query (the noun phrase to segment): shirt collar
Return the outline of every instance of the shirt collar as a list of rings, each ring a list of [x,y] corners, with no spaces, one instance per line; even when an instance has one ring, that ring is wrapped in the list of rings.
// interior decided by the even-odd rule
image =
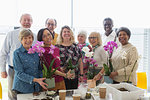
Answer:
[[[20,48],[21,52],[28,52],[23,46],[22,44]]]

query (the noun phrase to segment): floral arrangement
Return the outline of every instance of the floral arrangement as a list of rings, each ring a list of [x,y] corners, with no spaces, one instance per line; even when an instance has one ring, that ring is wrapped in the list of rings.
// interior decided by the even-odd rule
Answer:
[[[107,76],[111,75],[110,74],[113,70],[113,66],[111,60],[111,58],[115,47],[117,50],[118,46],[117,43],[113,41],[108,41],[110,42],[106,42],[108,43],[104,46],[104,50],[107,51],[109,56],[107,60],[107,64],[103,64],[105,72],[105,75]]]
[[[41,64],[43,67],[43,71],[42,69],[43,75],[43,77],[50,78],[54,77],[53,76],[53,75],[58,68],[54,69],[52,67],[55,60],[59,58],[54,54],[55,46],[53,45],[50,46],[49,54],[51,54],[55,57],[54,58],[51,62],[49,66],[50,67],[46,67],[47,64],[48,66],[48,64],[45,59],[43,55],[43,54],[45,51],[45,49],[43,47],[43,41],[41,42],[37,41],[35,45],[33,46],[31,46],[33,47],[29,49],[28,53],[31,54],[37,52],[38,53],[40,57]]]
[[[88,66],[93,68],[93,72],[90,72],[88,69],[87,78],[89,79],[93,79],[96,74],[95,69],[96,66],[97,68],[98,64],[96,64],[96,60],[95,60],[92,58],[93,54],[93,52],[88,52],[91,50],[87,47],[83,47],[82,50],[85,54],[84,60],[82,61],[86,62],[84,63],[89,62],[90,66]]]

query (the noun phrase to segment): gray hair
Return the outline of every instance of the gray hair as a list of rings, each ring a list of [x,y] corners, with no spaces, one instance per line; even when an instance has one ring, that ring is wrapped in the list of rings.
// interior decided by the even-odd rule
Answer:
[[[78,37],[80,35],[84,35],[85,39],[87,39],[87,32],[83,30],[81,30],[80,32],[79,30]]]
[[[34,41],[34,38],[33,33],[30,29],[24,28],[20,31],[19,36],[19,41],[21,42],[23,38],[23,37],[27,37],[27,36],[31,35]]]
[[[26,16],[27,15],[31,17],[31,21],[33,22],[32,16],[30,14],[26,13],[22,14],[20,18],[20,23],[23,17],[24,16]]]

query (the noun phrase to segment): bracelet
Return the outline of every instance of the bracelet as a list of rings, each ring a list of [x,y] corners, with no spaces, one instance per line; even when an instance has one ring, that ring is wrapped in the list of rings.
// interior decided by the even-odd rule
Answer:
[[[83,76],[83,74],[78,74],[81,76]]]

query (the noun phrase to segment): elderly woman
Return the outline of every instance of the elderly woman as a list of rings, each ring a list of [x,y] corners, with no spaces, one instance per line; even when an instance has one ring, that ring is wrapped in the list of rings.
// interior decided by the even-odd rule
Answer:
[[[51,54],[49,53],[52,45],[50,44],[52,44],[52,40],[53,36],[51,32],[50,32],[48,28],[42,28],[44,29],[40,29],[37,36],[38,41],[42,41],[44,42],[44,46],[43,47],[45,50],[44,54],[43,52],[43,57],[44,57],[46,61],[45,64],[48,69],[50,69],[47,67],[49,67],[52,61],[55,57]],[[70,71],[67,73],[62,73],[60,70],[60,64],[59,55],[60,57],[59,52],[59,48],[55,47],[53,54],[59,58],[55,60],[53,65],[52,68],[58,68],[58,71],[57,69],[54,76],[55,80],[55,87],[47,90],[64,90],[66,89],[65,84],[63,77],[67,78],[71,78],[72,74],[71,76]]]
[[[121,44],[121,46],[113,53],[112,58],[112,62],[114,71],[110,73],[110,78],[111,78],[115,81],[112,83],[119,83],[124,81],[128,81],[132,82],[132,84],[136,85],[136,71],[138,67],[137,61],[138,59],[138,53],[136,47],[132,45],[132,44],[128,42],[130,38],[131,34],[130,30],[128,28],[124,27],[120,27],[118,30],[117,34],[119,41]],[[99,72],[99,74],[93,79],[99,79],[103,73],[105,71],[103,70]]]
[[[19,93],[26,93],[39,92],[41,89],[41,85],[44,89],[48,89],[44,86],[47,85],[47,84],[42,81],[46,79],[44,78],[42,78],[42,70],[40,64],[39,57],[37,53],[29,54],[28,55],[28,51],[31,46],[34,39],[33,34],[30,29],[22,29],[19,35],[19,39],[22,45],[21,44],[20,48],[16,49],[14,52],[13,58],[13,62],[15,73],[13,87],[12,89],[16,92]]]
[[[73,33],[69,26],[63,26],[61,30],[60,35],[58,38],[59,42],[58,40],[58,45],[55,45],[59,48],[60,52],[60,58],[61,62],[60,64],[62,71],[66,71],[69,67],[68,64],[71,59],[71,61],[72,65],[76,68],[74,68],[75,72],[75,78],[71,79],[71,80],[64,78],[66,87],[66,89],[77,89],[78,87],[78,74],[80,69],[80,76],[82,77],[81,80],[82,80],[83,77],[82,76],[83,76],[83,68],[82,57],[81,52],[79,48],[75,42],[74,38]]]
[[[88,62],[84,62],[85,53],[82,51],[83,46],[84,47],[88,47],[91,52],[92,50],[92,49],[90,45],[88,44],[90,43],[86,43],[87,33],[86,31],[79,31],[79,33],[77,37],[78,41],[78,44],[77,44],[80,49],[82,54],[83,68],[83,82],[85,82],[86,84],[87,80],[87,74],[89,63]]]
[[[97,65],[98,63],[98,67],[94,68],[97,70],[95,70],[95,74],[98,74],[101,70],[103,68],[103,64],[107,62],[107,56],[105,51],[104,50],[103,45],[102,47],[102,42],[101,38],[100,33],[96,32],[92,32],[89,36],[88,38],[91,45],[92,45],[92,49],[94,53],[93,57],[94,59],[95,60],[96,60]]]
[[[131,82],[132,82],[132,84],[136,85],[136,71],[138,67],[138,62],[137,64],[138,57],[138,53],[136,47],[132,45],[132,44],[128,42],[130,38],[131,34],[130,30],[128,28],[124,27],[120,27],[118,30],[117,34],[119,41],[121,44],[121,45],[114,53],[112,57],[112,63],[114,68],[114,72],[111,73],[110,76],[114,81],[114,83],[118,83],[120,82],[127,81],[127,80]],[[123,53],[126,56],[124,57],[123,58]],[[131,78],[130,76],[131,73]],[[128,80],[129,79],[131,80]]]

